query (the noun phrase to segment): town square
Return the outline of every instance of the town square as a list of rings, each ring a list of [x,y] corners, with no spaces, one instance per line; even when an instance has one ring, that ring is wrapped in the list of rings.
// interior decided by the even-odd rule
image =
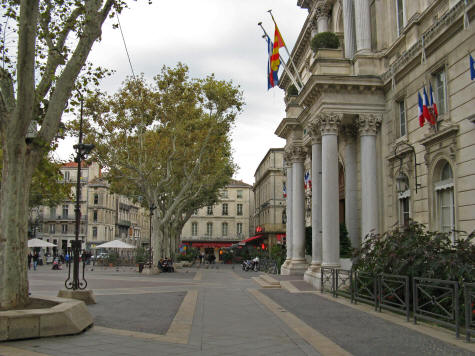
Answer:
[[[475,0],[167,0],[9,1],[2,2],[0,25],[0,163],[0,355],[158,355],[174,353],[180,355],[475,355]]]

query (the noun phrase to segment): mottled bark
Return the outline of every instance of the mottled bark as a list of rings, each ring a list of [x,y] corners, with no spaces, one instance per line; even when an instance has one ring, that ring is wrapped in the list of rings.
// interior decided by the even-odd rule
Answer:
[[[70,97],[76,80],[86,61],[93,44],[101,34],[101,28],[113,4],[113,0],[106,0],[102,8],[103,0],[88,1],[82,10],[87,18],[81,30],[81,35],[76,47],[65,64],[59,68],[61,61],[49,57],[47,67],[39,81],[39,86],[35,89],[35,57],[38,34],[39,0],[21,0],[20,5],[20,14],[18,20],[18,52],[16,60],[16,85],[13,85],[12,75],[5,68],[0,68],[0,133],[3,156],[3,162],[0,198],[0,308],[23,307],[28,301],[27,252],[27,227],[29,195],[32,175],[47,147],[57,133],[62,114]],[[50,101],[37,136],[33,139],[26,137],[29,125],[38,117],[37,109],[40,103],[46,96]],[[49,56],[57,56],[56,52],[50,47]],[[62,33],[65,37],[72,29],[66,29]],[[49,90],[54,84],[54,91]]]
[[[27,225],[29,192],[33,170],[31,161],[28,157],[25,143],[20,141],[15,144],[11,143],[3,153],[2,189],[0,195],[0,227],[0,308],[11,308],[17,306],[25,305],[28,301],[27,249]]]

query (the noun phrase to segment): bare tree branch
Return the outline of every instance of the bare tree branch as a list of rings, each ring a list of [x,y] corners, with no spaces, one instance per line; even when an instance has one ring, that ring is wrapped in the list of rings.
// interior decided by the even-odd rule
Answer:
[[[22,0],[20,3],[20,13],[18,37],[17,86],[17,102],[23,103],[15,108],[15,119],[6,124],[12,124],[15,131],[26,133],[28,126],[32,119],[34,102],[35,86],[35,45],[37,33],[37,26],[39,10],[39,0]]]

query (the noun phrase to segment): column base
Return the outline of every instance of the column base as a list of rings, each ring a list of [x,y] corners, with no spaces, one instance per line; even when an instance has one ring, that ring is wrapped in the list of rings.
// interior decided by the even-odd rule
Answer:
[[[284,267],[283,265],[281,268],[281,274],[284,275],[303,275],[307,269],[307,265],[306,261],[303,259],[301,260],[291,260],[289,264],[288,265]]]
[[[310,265],[307,271],[305,272],[304,277],[304,281],[305,281],[310,284],[319,291],[320,291],[321,285],[321,278],[320,265]]]
[[[328,268],[332,268],[337,269],[341,268],[341,264],[339,263],[327,263],[323,262],[321,267]]]
[[[282,267],[287,268],[290,262],[290,259],[286,259],[282,265],[281,267],[282,269]]]

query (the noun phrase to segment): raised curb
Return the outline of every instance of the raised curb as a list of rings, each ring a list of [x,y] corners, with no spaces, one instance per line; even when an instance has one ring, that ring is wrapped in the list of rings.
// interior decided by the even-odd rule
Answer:
[[[274,285],[278,287],[280,287],[280,281],[277,280],[271,276],[267,274],[263,274],[259,277],[269,284]]]
[[[13,310],[0,312],[0,341],[24,339],[76,334],[80,333],[93,324],[93,319],[86,306],[83,301],[54,297],[38,297],[32,296],[32,298],[46,300],[54,302],[58,304],[50,308],[25,310]]]
[[[59,298],[63,298],[74,299],[82,301],[87,305],[96,304],[96,301],[92,290],[60,290],[57,295]]]
[[[250,277],[262,288],[280,288],[280,282],[279,285],[275,285],[267,283],[265,280],[260,277]]]
[[[143,269],[142,272],[143,275],[156,275],[161,273],[158,267],[152,266],[152,269],[148,268],[149,267]]]

